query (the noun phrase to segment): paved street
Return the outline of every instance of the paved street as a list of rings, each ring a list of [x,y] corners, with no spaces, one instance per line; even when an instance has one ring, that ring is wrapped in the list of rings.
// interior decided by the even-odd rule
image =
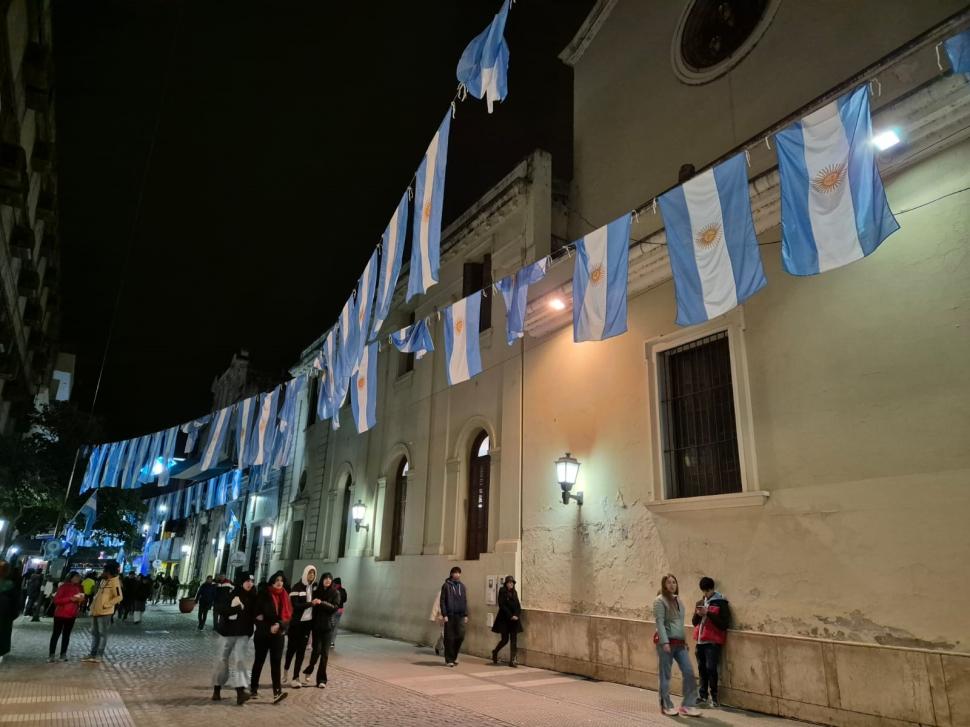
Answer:
[[[217,637],[209,631],[198,633],[194,615],[180,616],[172,606],[150,606],[142,625],[118,624],[111,633],[106,660],[100,666],[77,662],[90,644],[90,619],[80,619],[72,639],[69,664],[45,662],[52,621],[45,619],[41,624],[19,621],[14,628],[12,652],[0,667],[0,724],[86,727],[186,725],[208,720],[237,725],[265,725],[268,720],[287,725],[372,725],[436,727],[513,725],[518,727],[587,725],[636,726],[671,723],[657,712],[657,697],[654,692],[523,667],[516,670],[465,657],[456,669],[446,669],[430,649],[364,635],[341,633],[330,664],[328,689],[289,690],[289,697],[277,706],[263,700],[238,709],[232,700],[214,703],[209,700],[212,651]],[[706,711],[702,724],[769,727],[798,725],[792,721],[723,709]]]

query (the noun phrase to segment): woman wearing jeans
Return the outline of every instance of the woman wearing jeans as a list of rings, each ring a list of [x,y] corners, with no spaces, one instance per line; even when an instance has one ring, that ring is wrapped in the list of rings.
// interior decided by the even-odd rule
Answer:
[[[80,606],[86,599],[81,584],[81,575],[77,572],[71,572],[65,582],[60,585],[53,598],[54,607],[53,632],[49,646],[49,662],[54,662],[58,640],[60,639],[60,661],[67,661],[67,653],[69,646],[71,633],[78,615]]]
[[[684,624],[684,607],[678,596],[678,584],[675,576],[668,574],[663,577],[660,592],[652,605],[656,626],[654,641],[656,645],[659,663],[659,675],[660,707],[663,714],[670,716],[701,716],[701,712],[695,707],[697,696],[697,686],[686,644]],[[675,708],[670,696],[670,685],[672,666],[675,660],[681,670],[684,696],[680,709]]]

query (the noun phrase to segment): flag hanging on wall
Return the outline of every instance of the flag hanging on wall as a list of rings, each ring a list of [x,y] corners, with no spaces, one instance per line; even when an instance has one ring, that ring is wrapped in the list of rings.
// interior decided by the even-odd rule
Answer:
[[[382,237],[381,265],[378,285],[377,285],[372,328],[369,340],[378,336],[382,325],[388,314],[401,269],[408,218],[408,195],[405,191]]]
[[[350,376],[356,364],[355,356],[357,343],[355,335],[358,329],[356,325],[356,307],[355,296],[352,294],[343,307],[338,321],[337,352],[339,359],[339,374],[345,377]]]
[[[457,80],[477,99],[486,98],[488,113],[492,112],[494,102],[503,100],[507,94],[507,77],[509,58],[509,49],[504,37],[504,30],[510,6],[510,0],[502,0],[502,6],[488,27],[471,41],[462,54],[457,67]]]
[[[237,443],[237,467],[247,466],[251,458],[250,441],[252,434],[252,428],[258,402],[258,395],[247,398],[239,402],[236,407],[237,421],[236,425]]]
[[[357,432],[362,433],[373,427],[376,423],[377,375],[377,364],[379,343],[375,341],[365,347],[352,381],[351,394],[352,409]]]
[[[229,406],[219,410],[212,414],[209,429],[209,437],[203,450],[200,462],[200,466],[203,471],[214,467],[222,456],[227,435],[233,407]]]
[[[677,302],[677,324],[687,326],[710,320],[732,309],[766,285],[751,212],[745,154],[741,153],[661,196],[659,200],[664,222]]]
[[[373,310],[377,278],[379,272],[378,263],[378,253],[375,248],[358,282],[355,316],[356,329],[354,336],[356,347],[354,353],[354,366],[360,357],[367,342],[371,327],[371,318]]]
[[[425,292],[438,281],[442,209],[444,193],[448,143],[451,118],[450,107],[438,130],[435,134],[416,173],[415,184],[413,233],[408,288],[406,300]]]
[[[482,368],[479,345],[479,331],[480,311],[482,294],[478,291],[444,309],[445,333],[445,349],[447,365],[447,375],[449,386],[468,380],[481,372]]]
[[[280,389],[279,385],[271,391],[260,394],[258,403],[256,419],[251,436],[249,447],[250,460],[247,464],[256,465],[261,465],[271,460],[277,429],[277,412]]]
[[[951,67],[954,73],[970,73],[970,30],[965,31],[946,40],[943,44],[950,62]]]
[[[515,341],[524,336],[524,325],[529,285],[536,283],[542,280],[545,276],[549,260],[548,256],[519,270],[513,275],[507,276],[498,281],[497,285],[503,297],[506,310],[506,328],[508,345],[512,345]]]
[[[786,271],[794,275],[813,275],[843,266],[870,254],[899,227],[889,207],[875,160],[875,148],[871,141],[871,124],[867,86],[863,85],[779,132],[776,139],[781,187],[782,260]]]
[[[307,374],[301,374],[288,382],[285,388],[283,406],[280,412],[276,445],[276,451],[271,465],[277,469],[288,466],[292,463],[296,438],[299,410],[299,399],[306,387],[307,381]]]
[[[413,353],[417,359],[421,359],[425,354],[434,350],[433,340],[426,320],[422,319],[414,324],[391,334],[391,342],[398,350],[404,353]]]
[[[628,252],[632,214],[628,213],[578,240],[573,282],[573,318],[575,342],[602,340],[624,333],[627,329],[627,294]]]

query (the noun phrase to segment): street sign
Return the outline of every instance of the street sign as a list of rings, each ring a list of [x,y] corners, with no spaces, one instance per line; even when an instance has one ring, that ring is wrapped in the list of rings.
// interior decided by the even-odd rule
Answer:
[[[239,567],[245,565],[247,561],[247,557],[245,551],[234,551],[230,558],[230,564],[234,567]]]

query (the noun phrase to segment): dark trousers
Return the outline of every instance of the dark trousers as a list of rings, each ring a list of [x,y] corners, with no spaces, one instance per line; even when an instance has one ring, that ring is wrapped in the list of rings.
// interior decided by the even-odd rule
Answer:
[[[199,603],[198,626],[198,630],[203,630],[206,624],[207,619],[209,612],[211,608],[211,604],[205,604]]]
[[[709,692],[712,698],[717,699],[718,691],[718,671],[722,645],[711,643],[697,644],[695,653],[698,665],[699,681],[699,696],[700,700],[706,700]]]
[[[444,636],[445,658],[446,663],[456,662],[465,636],[465,625],[463,616],[449,616],[447,621],[444,625]]]
[[[61,657],[65,657],[69,646],[71,633],[75,624],[76,618],[55,617],[54,618],[53,633],[50,641],[49,650],[49,656],[54,657],[57,644],[59,637],[61,640],[61,646],[60,653]]]
[[[327,669],[330,644],[334,631],[330,629],[316,629],[313,633],[313,639],[310,660],[303,674],[311,674],[315,665],[319,658],[319,665],[317,671],[316,684],[327,683]]]
[[[258,691],[260,678],[266,657],[269,654],[271,675],[274,694],[282,690],[281,664],[284,647],[284,638],[283,634],[269,635],[263,635],[257,634],[254,638],[255,658],[253,664],[251,678],[251,690],[254,694]]]
[[[502,634],[501,639],[493,651],[496,655],[506,644],[510,644],[510,660],[514,661],[517,654],[517,637],[518,633],[513,631]]]
[[[296,621],[291,624],[288,634],[285,667],[286,671],[289,671],[291,662],[293,662],[293,679],[297,679],[302,665],[307,644],[312,628],[312,621]]]

